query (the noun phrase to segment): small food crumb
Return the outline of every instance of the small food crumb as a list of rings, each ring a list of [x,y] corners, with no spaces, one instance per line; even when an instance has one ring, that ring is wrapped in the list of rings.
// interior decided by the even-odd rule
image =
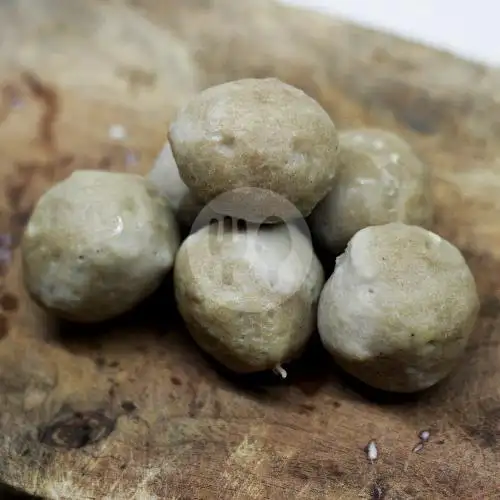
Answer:
[[[279,376],[283,379],[286,379],[287,377],[287,373],[285,369],[281,366],[279,365],[274,368],[273,372]]]
[[[367,457],[372,463],[378,458],[378,449],[375,440],[371,440],[366,447],[366,451]]]
[[[377,140],[373,142],[373,145],[376,150],[382,150],[384,146],[384,142],[380,140]]]
[[[126,128],[121,125],[117,124],[110,126],[108,134],[110,138],[114,140],[122,140],[126,138],[127,134]]]
[[[420,439],[422,442],[426,442],[429,440],[430,436],[430,431],[426,430],[422,430],[418,435]]]
[[[423,442],[419,442],[413,447],[412,451],[415,453],[419,453],[423,450],[424,446],[424,444]]]
[[[390,156],[390,160],[392,163],[396,163],[399,162],[400,158],[400,155],[396,153],[392,153]]]

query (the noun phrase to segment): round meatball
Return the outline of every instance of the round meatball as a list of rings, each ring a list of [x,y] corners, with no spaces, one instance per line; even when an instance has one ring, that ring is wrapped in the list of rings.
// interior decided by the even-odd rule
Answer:
[[[174,284],[178,308],[191,334],[200,347],[229,369],[241,373],[257,372],[275,368],[299,355],[316,327],[317,303],[324,280],[322,267],[314,253],[309,239],[295,226],[288,224],[231,228],[219,221],[202,228],[184,240],[177,255],[174,270]]]
[[[400,222],[430,229],[433,218],[433,207],[430,177],[430,171],[426,164],[420,161],[406,142],[393,133],[377,129],[346,130],[339,134],[339,166],[333,189],[328,194],[316,207],[310,218],[311,231],[320,244],[325,248],[334,252],[344,248],[347,243],[357,231],[366,227],[394,222]]]
[[[177,163],[181,177],[197,198],[206,202],[223,193],[239,188],[258,188],[271,191],[287,198],[305,217],[332,187],[337,165],[338,139],[335,126],[329,116],[317,102],[300,90],[273,78],[263,79],[245,79],[222,84],[205,90],[192,99],[178,114],[169,129],[169,137],[174,157]]]
[[[132,308],[157,288],[165,274],[172,268],[175,255],[180,243],[176,222],[167,202],[147,180],[137,175],[96,171],[76,171],[46,192],[39,200],[29,221],[22,240],[22,258],[25,284],[33,299],[43,307],[60,317],[79,322],[95,322],[112,318]]]
[[[324,345],[341,367],[367,384],[383,390],[399,392],[412,392],[422,390],[434,385],[449,374],[462,355],[478,313],[479,301],[474,278],[459,250],[440,236],[422,228],[398,223],[369,227],[358,232],[349,243],[346,251],[337,260],[336,269],[325,285],[320,298],[318,313],[318,329]]]
[[[174,158],[172,154],[170,143],[167,141],[147,177],[155,186],[159,190],[161,194],[167,198],[179,224],[185,227],[190,227],[194,222],[197,216],[205,204],[195,198],[187,186],[181,178]]]

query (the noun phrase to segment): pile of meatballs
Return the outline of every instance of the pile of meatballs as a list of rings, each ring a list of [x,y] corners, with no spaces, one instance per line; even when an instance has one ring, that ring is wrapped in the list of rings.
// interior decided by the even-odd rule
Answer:
[[[166,143],[148,175],[90,170],[76,171],[41,196],[25,229],[21,247],[24,283],[32,299],[47,311],[67,320],[90,323],[107,320],[130,310],[154,292],[167,277],[173,276],[176,304],[190,335],[202,349],[234,373],[249,373],[270,370],[286,378],[286,363],[299,357],[316,331],[333,361],[351,375],[376,388],[400,393],[424,390],[446,377],[460,361],[478,314],[479,301],[474,278],[459,249],[432,231],[433,215],[430,171],[403,139],[390,132],[377,129],[338,130],[323,108],[301,90],[272,78],[238,80],[205,89],[184,106],[170,124]],[[165,303],[165,322],[169,321],[174,304]]]

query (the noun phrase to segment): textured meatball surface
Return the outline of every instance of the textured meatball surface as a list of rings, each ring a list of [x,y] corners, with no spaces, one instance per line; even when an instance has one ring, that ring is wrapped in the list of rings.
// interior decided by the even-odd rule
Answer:
[[[226,83],[206,89],[193,98],[178,114],[168,130],[173,154],[179,168],[180,176],[196,197],[206,202],[223,193],[238,188],[259,188],[271,191],[287,198],[306,217],[332,187],[337,165],[338,139],[336,128],[329,116],[317,102],[302,91],[273,78],[260,79],[244,79]]]
[[[337,260],[336,269],[325,285],[321,295],[318,312],[318,328],[323,344],[341,367],[369,385],[390,391],[411,392],[431,387],[449,374],[462,355],[478,315],[479,301],[474,278],[459,250],[441,237],[420,227],[394,223],[370,227],[358,232],[349,243],[346,251]]]
[[[66,179],[49,189],[39,200],[27,225],[22,242],[22,254],[24,281],[30,294],[40,305],[61,317],[80,322],[93,322],[112,318],[130,309],[155,290],[166,273],[172,268],[176,251],[180,243],[176,222],[167,202],[147,180],[137,175],[96,171],[76,171]]]
[[[324,280],[322,267],[314,253],[310,242],[295,226],[271,225],[232,231],[218,223],[204,227],[187,238],[180,247],[174,267],[174,280],[176,297],[179,309],[191,334],[199,346],[228,368],[236,372],[246,373],[268,370],[299,355],[316,327],[317,303]]]

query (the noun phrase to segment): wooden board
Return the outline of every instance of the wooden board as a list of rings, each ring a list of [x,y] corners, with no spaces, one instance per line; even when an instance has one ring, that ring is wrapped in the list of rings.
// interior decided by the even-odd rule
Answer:
[[[121,1],[11,0],[0,2],[0,232],[1,287],[0,300],[0,480],[29,493],[51,499],[310,499],[500,499],[500,288],[500,76],[496,72],[435,51],[314,14],[279,6],[264,0],[137,0]],[[165,139],[166,127],[176,108],[198,88],[239,77],[274,75],[305,90],[326,108],[339,127],[378,126],[401,133],[433,168],[437,210],[436,231],[462,248],[476,277],[482,300],[481,316],[464,360],[452,378],[420,396],[398,398],[367,390],[340,374],[316,343],[290,370],[286,383],[267,377],[232,378],[225,375],[197,350],[178,321],[168,284],[132,315],[94,328],[55,323],[28,300],[21,284],[17,246],[34,202],[47,187],[77,168],[97,168],[146,172]],[[363,447],[375,438],[380,455],[373,464],[368,461]],[[412,451],[421,430],[430,429],[430,442],[418,453]],[[118,142],[108,136],[112,125],[124,126],[126,137]]]

